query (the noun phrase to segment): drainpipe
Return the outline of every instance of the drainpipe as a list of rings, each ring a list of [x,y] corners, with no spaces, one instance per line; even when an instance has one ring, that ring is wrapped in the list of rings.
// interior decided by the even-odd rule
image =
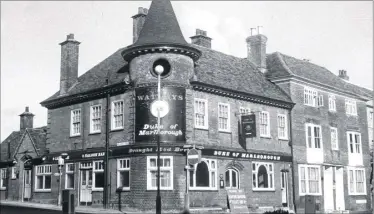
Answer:
[[[104,168],[105,166],[104,173],[104,192],[103,190],[104,195],[103,206],[104,204],[104,209],[108,209],[109,207],[109,203],[108,201],[110,197],[109,194],[109,177],[108,179],[109,173],[109,134],[110,129],[109,124],[110,116],[109,118],[110,110],[110,94],[108,90],[106,100],[106,109],[105,113],[106,117],[106,136],[105,153]],[[107,87],[109,84],[109,80],[107,77],[106,81]]]
[[[296,199],[295,192],[295,185],[296,187],[295,180],[295,167],[293,151],[293,146],[292,137],[293,139],[292,132],[292,128],[291,124],[292,120],[291,109],[289,112],[289,136],[290,142],[289,140],[289,145],[291,148],[292,163],[291,167],[292,173],[292,182],[293,186],[292,190],[293,200],[294,212],[297,213]]]

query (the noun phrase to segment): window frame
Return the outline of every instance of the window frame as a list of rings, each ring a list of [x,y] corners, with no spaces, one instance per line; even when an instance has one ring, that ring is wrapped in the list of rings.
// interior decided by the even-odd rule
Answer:
[[[299,196],[311,195],[320,196],[322,195],[322,183],[321,166],[319,165],[313,165],[299,164],[298,167],[298,176],[299,184],[298,182],[299,190]],[[309,178],[309,174],[308,169],[310,168],[314,168],[318,169],[318,184],[319,182],[318,189],[318,193],[310,193],[309,183],[310,179]],[[301,177],[301,168],[304,167],[305,177],[305,193],[302,192]]]
[[[322,131],[322,127],[323,126],[310,123],[305,123],[305,127],[306,143],[306,148],[309,149],[323,149],[323,140]],[[320,148],[316,148],[315,145],[316,145],[315,141],[316,137],[314,130],[315,127],[318,127],[319,129],[320,146]],[[315,146],[313,147],[309,147],[308,140],[308,128],[310,125],[311,129],[311,130],[313,134],[311,137],[312,142],[310,143]]]
[[[240,189],[240,174],[239,170],[233,167],[232,167],[225,169],[225,188],[228,189]],[[237,183],[236,187],[232,187],[232,172],[235,172],[236,174],[236,185]],[[227,179],[226,176],[226,172],[229,171],[229,181],[230,185],[229,187],[226,181]]]
[[[208,100],[206,99],[198,98],[194,98],[194,128],[199,129],[208,129],[209,125],[208,124]],[[196,124],[197,120],[196,113],[197,115],[196,106],[196,102],[203,102],[204,104],[204,125],[202,126]]]
[[[218,164],[217,159],[213,159],[201,158],[201,162],[203,162],[204,161],[208,168],[209,176],[209,187],[206,187],[196,186],[196,174],[197,166],[199,163],[194,164],[193,166],[192,173],[193,185],[192,187],[190,182],[189,186],[189,190],[218,190],[218,182],[217,184],[218,176]],[[213,161],[214,163],[215,168],[212,169],[211,165],[212,163]],[[212,180],[216,181],[214,182],[215,186],[213,186],[212,181]],[[212,172],[214,172],[214,178],[212,178]]]
[[[328,98],[329,100],[329,111],[336,112],[336,96],[331,94],[330,94]]]
[[[244,107],[240,107],[239,109],[239,113],[242,115],[247,115],[251,114],[251,109],[249,108]]]
[[[129,158],[121,158],[117,159],[117,189],[119,189],[119,188],[124,191],[129,191],[131,186],[131,159]],[[128,171],[129,173],[129,185],[128,187],[120,186],[120,172],[124,172],[122,171]],[[128,160],[128,166],[122,167],[121,166],[121,161],[125,161],[126,163]]]
[[[66,163],[65,166],[65,189],[69,189],[71,190],[75,189],[75,163]],[[73,175],[73,186],[72,188],[67,186],[68,177],[69,175]],[[73,165],[74,169],[72,171],[69,169],[69,165]]]
[[[6,182],[7,176],[7,168],[0,168],[0,190],[6,190],[7,188]]]
[[[269,138],[271,138],[270,129],[270,113],[267,111],[261,111],[259,116],[260,130],[260,137]],[[266,114],[267,115],[267,119],[266,122],[267,120],[266,134],[262,134],[261,131],[262,130],[261,127],[263,125],[262,120],[263,122],[262,117],[263,114]]]
[[[34,171],[35,169],[35,176],[34,174],[35,180],[34,191],[37,192],[51,192],[52,184],[52,164],[47,164],[45,165],[39,165],[35,166]],[[43,176],[43,182],[42,186],[44,186],[40,189],[37,188],[37,183],[38,185],[37,178],[39,176]],[[45,188],[46,181],[46,176],[50,176],[51,178],[50,182],[51,180],[50,188],[48,189]],[[38,168],[40,168],[41,167],[45,168],[43,173],[38,173]],[[48,169],[49,166],[50,172],[46,172],[45,171],[47,171],[46,168]]]
[[[147,156],[147,190],[151,190],[152,191],[157,190],[157,181],[155,187],[152,187],[152,178],[151,171],[157,171],[157,167],[158,163],[157,160],[157,156]],[[166,166],[160,166],[160,172],[163,171],[169,171],[170,173],[170,187],[162,187],[161,184],[161,179],[160,182],[160,190],[172,190],[174,189],[174,185],[173,181],[174,177],[173,164],[173,156],[160,156],[160,159],[170,159],[170,166],[164,167]],[[152,159],[156,159],[156,166],[152,167],[150,165],[150,160]]]
[[[323,98],[324,98],[322,94],[318,94],[317,97],[317,107],[323,107],[324,106],[324,102]]]
[[[339,150],[339,142],[338,138],[339,134],[338,136],[338,131],[337,127],[330,127],[330,135],[331,149],[334,150]],[[335,130],[335,135],[336,133],[335,140],[336,140],[335,145],[336,145],[334,148],[333,143],[333,135],[332,131]]]
[[[317,90],[313,88],[309,87],[304,87],[304,105],[310,106],[312,107],[316,107],[318,94]],[[311,101],[312,102],[310,104],[309,101]],[[306,100],[308,101],[307,103]],[[305,98],[307,97],[307,99]],[[310,99],[311,97],[311,100]]]
[[[111,130],[120,130],[124,129],[125,118],[124,115],[124,104],[125,104],[123,99],[118,100],[112,101],[111,106]],[[115,116],[117,116],[113,113],[115,113],[115,104],[117,103],[121,103],[122,101],[122,126],[116,127],[115,124],[116,120],[115,122]],[[119,113],[118,115],[120,115]]]
[[[347,167],[347,176],[348,182],[347,180],[348,186],[348,195],[365,195],[367,194],[366,183],[366,172],[365,168],[357,167]],[[362,171],[363,173],[363,192],[357,192],[357,171]],[[352,193],[351,188],[351,178],[350,171],[353,171],[353,178],[354,176],[353,185],[354,190]]]
[[[260,191],[275,191],[275,180],[274,176],[275,174],[274,163],[270,162],[264,162],[252,161],[251,164],[252,180],[252,184],[251,184],[253,192]],[[268,182],[271,182],[272,185],[271,186],[273,187],[263,188],[258,187],[258,171],[260,167],[260,166],[264,166],[266,169],[268,178]],[[254,186],[253,181],[253,176],[255,172],[256,182],[256,186]],[[253,168],[253,163],[255,166],[255,171]],[[270,172],[270,165],[272,169]],[[270,180],[270,175],[272,175],[271,178]]]
[[[361,133],[354,131],[347,131],[347,136],[348,150],[348,154],[360,154],[362,156],[363,152],[362,154],[362,144]],[[352,141],[353,145],[353,151],[351,152],[349,137],[350,133],[351,134],[353,135],[352,137],[353,143]],[[360,137],[358,138],[360,142],[359,141],[359,146],[360,152],[357,152],[357,150],[356,146],[358,143],[357,144],[356,140],[354,136],[357,135]]]
[[[345,107],[346,115],[351,116],[357,116],[357,104],[356,100],[350,99],[345,99]],[[351,106],[350,109],[351,107],[353,112],[347,111],[349,110],[349,106]]]
[[[101,133],[102,125],[102,108],[101,104],[96,104],[98,105],[94,105],[90,106],[90,134]],[[94,110],[94,108],[99,108],[100,114],[99,112],[99,116],[98,118],[94,118],[93,116]],[[98,130],[94,130],[94,120],[99,120],[100,122],[99,121],[100,127],[99,125],[100,129]]]
[[[218,114],[218,131],[221,132],[231,132],[230,119],[231,119],[230,116],[230,104],[228,103],[223,103],[219,102],[218,105],[218,110],[217,108]],[[220,121],[219,123],[220,118],[224,118],[223,115],[220,115],[220,106],[224,106],[227,107],[227,118],[224,119],[227,119],[227,129],[224,129],[220,127]]]
[[[96,173],[103,173],[105,177],[104,170],[104,161],[102,160],[97,160],[92,162],[92,191],[103,191],[104,187],[96,187]],[[96,169],[96,167],[95,163],[102,163],[102,169]]]
[[[71,110],[70,125],[70,135],[71,137],[80,136],[82,131],[82,113],[81,108],[79,108]],[[77,112],[75,111],[79,111],[79,122],[74,122],[74,112]],[[78,125],[79,129],[79,133],[74,133],[74,124],[80,124]]]
[[[288,124],[287,115],[285,114],[278,114],[277,117],[277,121],[278,135],[278,139],[284,140],[288,140]],[[282,117],[284,118],[284,136],[280,136],[280,122],[279,118]]]

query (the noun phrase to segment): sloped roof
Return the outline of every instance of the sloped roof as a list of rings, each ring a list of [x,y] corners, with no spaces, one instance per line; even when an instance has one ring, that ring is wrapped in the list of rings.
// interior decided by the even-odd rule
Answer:
[[[153,0],[151,4],[148,12],[147,17],[141,30],[137,41],[132,46],[139,46],[153,44],[171,44],[188,45],[182,33],[178,22],[170,1],[171,0]]]
[[[277,52],[267,55],[267,63],[268,71],[266,75],[271,78],[277,78],[291,76],[296,76],[300,77],[332,87],[344,92],[357,95],[365,98],[372,97],[372,91],[347,82],[342,79],[327,69],[323,67],[307,61],[299,59]]]
[[[36,150],[37,148],[37,152],[39,155],[44,153],[46,148],[46,131],[47,127],[45,126],[43,127],[28,129],[24,131],[15,131],[10,134],[0,145],[1,153],[1,158],[0,160],[3,161],[8,160],[8,142],[10,145],[10,157],[12,158],[20,145],[22,138],[25,134],[29,134],[29,135],[33,142],[34,144]]]

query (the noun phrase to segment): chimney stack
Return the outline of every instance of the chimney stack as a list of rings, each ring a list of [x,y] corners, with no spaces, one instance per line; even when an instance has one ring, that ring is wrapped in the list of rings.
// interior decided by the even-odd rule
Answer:
[[[133,20],[133,42],[134,44],[137,40],[139,36],[141,30],[144,24],[146,17],[148,13],[148,9],[141,7],[139,7],[138,10],[138,14],[132,16]]]
[[[260,26],[258,26],[257,29],[257,34],[253,33],[252,29],[256,29],[255,28],[251,28],[251,35],[246,39],[247,45],[247,56],[248,60],[255,64],[261,71],[261,72],[265,73],[266,71],[266,48],[267,38],[266,36],[262,34]]]
[[[208,37],[206,31],[200,29],[196,29],[196,35],[191,37],[191,43],[197,45],[208,48],[211,48],[211,42],[212,38]]]
[[[30,113],[29,111],[29,107],[26,107],[24,112],[18,116],[20,116],[20,131],[24,131],[27,128],[31,128],[29,129],[33,128],[33,120],[34,114]]]
[[[74,34],[68,34],[67,37],[66,41],[60,43],[61,47],[61,63],[60,84],[60,95],[62,95],[66,94],[69,88],[77,81],[78,77],[78,66],[79,50],[79,46],[80,42],[76,41],[74,38]]]
[[[347,71],[345,70],[339,70],[339,77],[347,81],[349,81],[349,76],[347,75]]]

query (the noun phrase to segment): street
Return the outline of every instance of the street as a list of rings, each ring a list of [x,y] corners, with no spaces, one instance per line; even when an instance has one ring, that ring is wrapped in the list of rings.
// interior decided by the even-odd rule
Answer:
[[[1,205],[0,208],[0,214],[39,214],[62,214],[62,211],[53,210],[41,209],[35,208],[23,207],[7,206]],[[77,212],[76,212],[76,214],[81,214]]]

